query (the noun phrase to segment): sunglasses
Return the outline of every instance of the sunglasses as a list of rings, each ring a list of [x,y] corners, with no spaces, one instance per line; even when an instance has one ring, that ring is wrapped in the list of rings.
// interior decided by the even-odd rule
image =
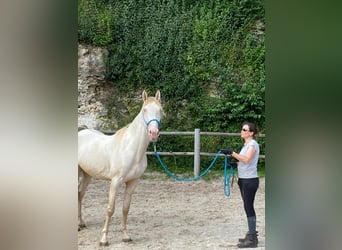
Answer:
[[[249,130],[242,128],[242,131],[247,132],[245,131],[249,131]]]

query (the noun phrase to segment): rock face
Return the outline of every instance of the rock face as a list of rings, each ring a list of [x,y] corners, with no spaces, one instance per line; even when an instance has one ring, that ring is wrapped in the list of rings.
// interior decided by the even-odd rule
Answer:
[[[101,48],[94,47],[79,44],[78,47],[78,126],[86,126],[89,128],[101,129],[105,123],[108,111],[108,105],[111,95],[111,83],[105,80],[106,68],[104,61],[104,57],[108,52]]]
[[[141,97],[142,89],[129,91],[120,91],[118,87],[118,83],[111,82],[106,79],[106,71],[105,58],[108,54],[108,50],[98,47],[94,47],[89,45],[79,44],[78,47],[78,127],[82,128],[86,127],[99,130],[115,130],[129,123],[138,114],[141,107],[142,101]],[[147,93],[151,95],[155,93]]]

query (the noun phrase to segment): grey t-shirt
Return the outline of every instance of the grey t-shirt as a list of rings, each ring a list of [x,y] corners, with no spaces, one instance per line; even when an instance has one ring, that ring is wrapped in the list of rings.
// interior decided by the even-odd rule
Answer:
[[[238,177],[241,178],[254,178],[258,177],[257,169],[257,165],[259,157],[259,146],[257,142],[253,139],[251,141],[242,148],[239,154],[243,155],[247,155],[246,154],[250,146],[255,148],[255,153],[253,157],[249,163],[247,164],[246,164],[242,162],[238,162]]]

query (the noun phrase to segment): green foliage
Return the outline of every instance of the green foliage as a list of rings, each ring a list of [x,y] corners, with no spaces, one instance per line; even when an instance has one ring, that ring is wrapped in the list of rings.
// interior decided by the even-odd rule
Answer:
[[[113,106],[117,101],[116,95],[129,98],[129,93],[136,93],[144,89],[153,94],[157,89],[161,90],[164,109],[166,116],[163,120],[161,129],[165,131],[193,131],[195,127],[205,131],[239,132],[241,123],[247,120],[257,124],[262,133],[265,133],[265,43],[263,26],[265,21],[263,0],[207,0],[203,1],[187,0],[171,0],[165,1],[145,0],[79,0],[79,42],[107,47],[109,53],[106,59],[108,80],[114,83]],[[193,151],[193,138],[178,136],[174,138],[168,137],[160,139],[159,147],[164,151]],[[229,146],[237,150],[241,147],[242,142],[240,138],[212,138],[203,139],[201,147],[207,152],[216,152],[223,146]],[[190,157],[171,157],[167,161],[172,164],[176,163],[180,166],[194,164],[188,161]],[[138,113],[134,106],[128,116],[122,117],[116,129],[124,125]],[[120,118],[121,114],[113,110],[111,117]],[[261,147],[264,152],[264,140],[261,140]]]
[[[110,5],[103,4],[96,0],[79,0],[78,5],[78,26],[79,24],[78,33],[79,41],[92,44],[98,46],[104,46],[109,45],[112,41],[112,9]]]

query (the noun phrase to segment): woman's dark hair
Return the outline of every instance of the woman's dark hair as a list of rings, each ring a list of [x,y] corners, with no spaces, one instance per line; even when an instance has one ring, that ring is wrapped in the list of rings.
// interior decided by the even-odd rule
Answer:
[[[258,130],[255,124],[250,122],[244,122],[242,125],[242,126],[247,125],[249,127],[249,131],[253,132],[253,138],[258,134]]]

